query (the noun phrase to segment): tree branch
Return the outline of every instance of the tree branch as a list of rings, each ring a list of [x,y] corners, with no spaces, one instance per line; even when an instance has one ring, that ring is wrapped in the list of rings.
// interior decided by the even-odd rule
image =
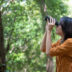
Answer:
[[[10,33],[10,37],[9,35],[7,46],[6,48],[6,52],[7,54],[10,48],[11,42],[10,41],[12,38],[13,30],[14,32],[14,27],[13,27]],[[15,24],[16,18],[15,16],[13,24],[14,22]]]

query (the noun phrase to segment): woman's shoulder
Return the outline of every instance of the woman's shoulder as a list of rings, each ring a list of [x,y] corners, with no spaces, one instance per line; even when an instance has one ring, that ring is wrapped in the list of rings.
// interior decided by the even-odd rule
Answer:
[[[69,45],[68,46],[70,45],[71,47],[72,43],[72,38],[67,38],[61,45],[61,41],[62,39],[57,40],[57,42],[53,43],[52,44],[52,48],[60,45],[65,46]]]
[[[55,42],[58,44],[60,44],[60,43],[62,39],[61,38]]]
[[[67,41],[72,41],[72,38],[67,38]]]
[[[72,43],[72,38],[67,38],[64,42],[65,44],[69,43],[67,44]]]
[[[54,43],[52,43],[52,47],[56,47],[56,46],[60,45],[61,39],[58,40]]]

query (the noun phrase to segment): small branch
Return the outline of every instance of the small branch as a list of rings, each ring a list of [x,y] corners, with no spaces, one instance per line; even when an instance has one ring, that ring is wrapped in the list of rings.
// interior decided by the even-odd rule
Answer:
[[[3,12],[5,9],[6,11],[9,6],[11,2],[12,4],[14,1],[15,0],[10,0],[7,2],[7,6],[5,7],[3,7],[3,5],[0,6],[0,9],[2,12],[3,15]],[[4,2],[4,0],[2,0],[2,4]]]
[[[10,48],[11,42],[10,41],[12,38],[13,30],[14,32],[14,27],[13,27],[10,33],[10,37],[9,35],[7,46],[6,48],[6,52],[7,54]],[[15,16],[13,24],[14,22],[15,24],[16,18]]]

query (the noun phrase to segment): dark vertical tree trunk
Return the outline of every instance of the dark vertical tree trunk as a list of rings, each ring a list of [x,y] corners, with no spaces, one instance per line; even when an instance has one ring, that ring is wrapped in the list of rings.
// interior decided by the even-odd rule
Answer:
[[[1,10],[0,13],[0,72],[5,72],[6,68],[6,65],[5,54],[4,41],[4,37],[3,30],[2,19]]]

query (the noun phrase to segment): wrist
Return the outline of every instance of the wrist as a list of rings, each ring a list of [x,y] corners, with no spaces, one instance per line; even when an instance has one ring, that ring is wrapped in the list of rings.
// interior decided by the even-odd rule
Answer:
[[[51,33],[51,30],[47,30],[47,33]]]
[[[53,29],[47,28],[46,31],[51,32],[52,30]]]

